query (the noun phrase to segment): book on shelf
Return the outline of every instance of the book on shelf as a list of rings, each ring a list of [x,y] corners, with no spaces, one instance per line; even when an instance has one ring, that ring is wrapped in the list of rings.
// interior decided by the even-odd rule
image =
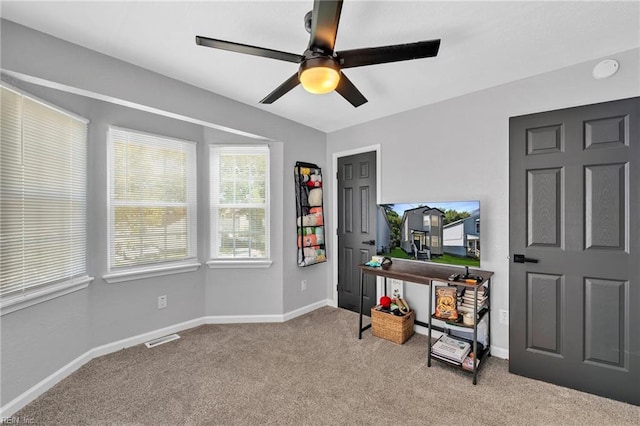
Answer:
[[[474,300],[473,293],[465,292],[464,296],[462,296],[462,300],[464,301],[468,301],[473,302]],[[478,301],[481,302],[485,301],[488,297],[479,294],[477,298]]]
[[[485,287],[480,287],[478,288],[477,289],[477,294],[479,298],[483,297],[485,298],[489,296],[489,290]],[[466,288],[463,293],[462,291],[461,297],[469,297],[473,298],[474,293],[474,289],[470,288]]]
[[[438,354],[432,352],[431,355],[434,358],[454,364],[460,366],[462,365],[462,363],[446,357],[438,355]]]
[[[457,297],[457,306],[461,312],[472,312],[474,304],[477,303],[478,307],[478,311],[482,309],[487,303],[488,298],[488,294],[484,294],[484,292],[479,290],[477,294],[477,298],[474,298],[474,292],[468,289]],[[466,308],[472,308],[470,309],[464,309]]]
[[[473,307],[474,306],[474,302],[472,301],[464,301],[464,302],[459,304],[459,306]],[[478,300],[477,305],[479,309],[487,305],[486,301],[479,301]]]
[[[461,304],[462,305],[458,305],[458,311],[463,312],[468,312],[473,313],[474,308],[473,305]],[[484,304],[478,304],[477,311],[479,313],[487,306]]]
[[[431,348],[432,355],[436,355],[458,363],[462,362],[471,350],[471,346],[468,342],[446,335],[442,335],[438,341]]]

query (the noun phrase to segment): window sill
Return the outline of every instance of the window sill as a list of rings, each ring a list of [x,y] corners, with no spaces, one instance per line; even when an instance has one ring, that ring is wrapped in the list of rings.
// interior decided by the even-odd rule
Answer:
[[[28,291],[27,293],[7,298],[8,299],[0,301],[0,316],[26,308],[73,292],[87,288],[89,284],[94,278],[88,276],[84,276],[53,285],[48,287],[33,291]]]
[[[268,259],[254,259],[256,260],[248,259],[213,259],[206,262],[207,266],[211,269],[221,269],[236,268],[240,269],[255,268],[268,268],[273,264],[272,260]]]
[[[156,266],[129,270],[110,273],[103,276],[103,279],[110,284],[136,280],[181,273],[195,271],[202,265],[199,262],[193,261],[194,262],[166,265]]]

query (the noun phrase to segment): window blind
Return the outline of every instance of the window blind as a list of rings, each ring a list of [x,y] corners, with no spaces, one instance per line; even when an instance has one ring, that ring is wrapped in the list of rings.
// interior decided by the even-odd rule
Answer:
[[[252,146],[236,146],[210,145],[210,174],[211,254],[212,258],[233,259],[269,259],[269,149],[268,145]]]
[[[173,139],[115,127],[109,127],[110,169],[110,197],[109,201],[110,221],[109,232],[110,270],[194,259],[197,255],[196,231],[196,143]]]
[[[0,254],[0,297],[4,298],[24,294],[33,289],[55,284],[78,277],[86,275],[86,173],[87,121],[1,85],[0,204],[0,239],[2,247]]]

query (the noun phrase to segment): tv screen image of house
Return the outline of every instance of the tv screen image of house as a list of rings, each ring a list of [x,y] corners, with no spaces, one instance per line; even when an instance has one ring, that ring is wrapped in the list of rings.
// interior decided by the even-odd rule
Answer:
[[[458,201],[456,202],[426,202],[383,204],[378,206],[378,220],[376,242],[378,254],[390,257],[420,261],[476,267],[480,267],[480,201]]]

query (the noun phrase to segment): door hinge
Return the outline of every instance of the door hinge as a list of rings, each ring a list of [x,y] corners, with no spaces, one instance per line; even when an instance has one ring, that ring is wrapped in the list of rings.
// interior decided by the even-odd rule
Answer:
[[[336,180],[339,180],[339,172],[336,172]]]

